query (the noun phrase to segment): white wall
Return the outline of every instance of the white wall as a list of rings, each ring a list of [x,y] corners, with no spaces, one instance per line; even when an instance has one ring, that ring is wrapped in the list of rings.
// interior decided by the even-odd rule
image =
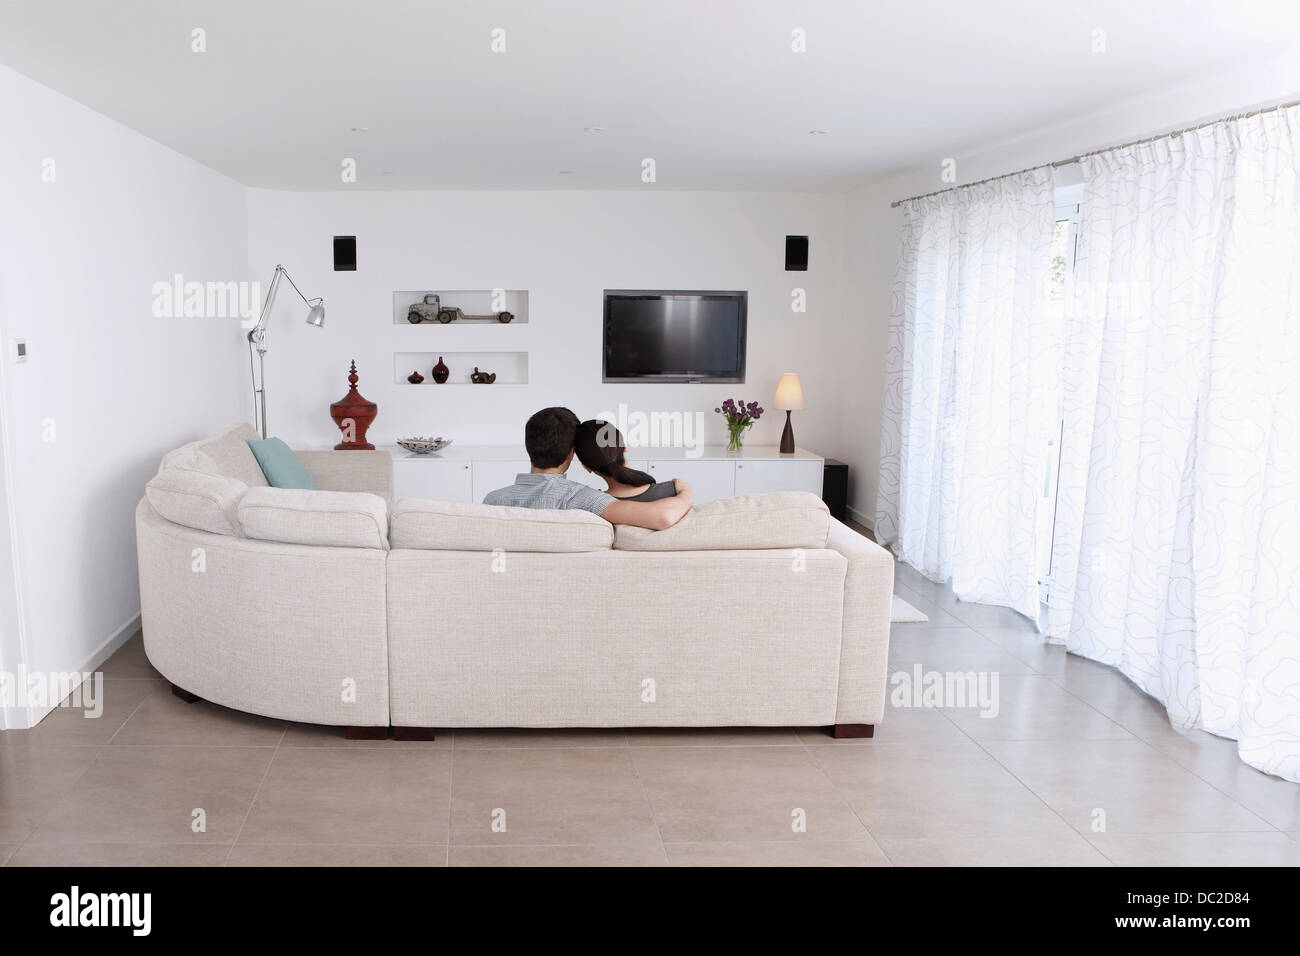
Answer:
[[[846,360],[838,369],[838,386],[846,411],[839,446],[850,467],[850,506],[860,520],[873,523],[879,460],[879,429],[883,395],[884,353],[902,220],[899,210],[889,208],[892,201],[949,187],[940,178],[942,155],[928,165],[877,179],[847,196],[844,293],[854,310],[854,319],[844,327]],[[1295,56],[1257,64],[1228,73],[1208,76],[1194,84],[1066,123],[970,155],[956,154],[958,183],[969,183],[1185,127],[1233,113],[1291,100],[1300,96],[1300,58]],[[1081,181],[1077,164],[1056,169],[1058,186]]]
[[[847,318],[840,295],[843,198],[834,195],[660,192],[648,185],[643,192],[421,192],[295,193],[249,190],[249,263],[261,275],[283,262],[307,296],[324,296],[328,315],[322,331],[304,324],[306,308],[287,286],[281,292],[270,333],[267,375],[270,431],[293,444],[330,445],[339,439],[327,407],[345,393],[348,361],[356,357],[362,394],[380,405],[370,437],[380,443],[411,435],[440,435],[468,443],[521,443],[527,415],[544,405],[566,405],[585,418],[624,402],[637,411],[706,411],[709,443],[725,443],[725,428],[712,409],[727,395],[757,399],[770,410],[746,440],[756,443],[777,443],[784,420],[770,405],[781,372],[799,373],[808,408],[795,419],[798,444],[829,456],[836,455],[839,405],[830,374]],[[607,288],[749,290],[747,381],[742,385],[605,385],[601,383],[602,291]],[[472,327],[393,324],[393,290],[529,289],[529,323]],[[529,352],[529,384],[461,387],[395,385],[394,351],[520,350]],[[332,272],[330,243],[334,234],[358,236],[358,272]],[[810,270],[804,274],[784,272],[784,236],[810,235]],[[791,289],[807,289],[808,312],[791,312]]]
[[[236,320],[153,318],[153,284],[177,273],[202,281],[243,280],[247,261],[243,187],[6,68],[0,67],[0,112],[7,118],[0,167],[0,272],[3,276],[4,412],[8,432],[22,607],[21,622],[29,670],[69,671],[91,663],[139,614],[133,510],[164,451],[244,416],[241,386],[246,369]],[[31,358],[24,364],[11,364],[11,339],[26,338]],[[42,181],[45,160],[54,160],[55,182]]]

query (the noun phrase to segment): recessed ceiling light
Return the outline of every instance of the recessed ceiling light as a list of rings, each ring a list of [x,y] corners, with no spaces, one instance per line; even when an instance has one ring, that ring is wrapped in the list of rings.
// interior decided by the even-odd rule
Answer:
[[[594,126],[588,126],[584,127],[584,131],[591,133],[598,133],[604,131],[604,127]]]
[[[573,170],[561,170],[557,172],[560,175],[571,175]]]
[[[827,135],[829,131],[820,129],[814,129],[809,131],[809,135]]]
[[[353,132],[358,132],[363,133],[368,131],[368,127],[352,127],[351,130]]]

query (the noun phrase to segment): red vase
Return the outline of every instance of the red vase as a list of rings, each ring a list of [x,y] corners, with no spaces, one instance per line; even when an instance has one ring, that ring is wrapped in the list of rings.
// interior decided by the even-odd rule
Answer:
[[[441,355],[437,364],[432,369],[432,376],[436,384],[442,384],[446,382],[449,376],[449,368],[444,363]]]
[[[331,417],[343,433],[344,440],[334,446],[335,450],[373,450],[374,445],[366,441],[366,433],[377,415],[377,405],[361,396],[357,389],[358,376],[354,359],[348,377],[350,385],[349,392],[340,400],[331,404],[330,409]]]

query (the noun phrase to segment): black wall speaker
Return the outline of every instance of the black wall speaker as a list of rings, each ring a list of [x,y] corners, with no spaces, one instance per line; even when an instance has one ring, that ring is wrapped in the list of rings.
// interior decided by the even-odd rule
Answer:
[[[787,235],[785,242],[785,271],[807,271],[809,251],[809,237]]]
[[[356,271],[357,266],[356,245],[356,236],[333,236],[333,265],[334,271]]]

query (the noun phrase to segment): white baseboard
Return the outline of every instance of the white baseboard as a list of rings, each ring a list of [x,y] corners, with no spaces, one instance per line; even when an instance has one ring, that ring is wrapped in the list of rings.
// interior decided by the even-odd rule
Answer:
[[[868,516],[852,506],[848,506],[847,511],[852,520],[866,527],[874,533],[874,516]]]
[[[141,615],[137,612],[94,650],[88,656],[79,667],[73,670],[78,673],[92,674],[135,634],[141,624]],[[47,706],[27,709],[27,727],[33,727],[58,706],[58,702]]]

